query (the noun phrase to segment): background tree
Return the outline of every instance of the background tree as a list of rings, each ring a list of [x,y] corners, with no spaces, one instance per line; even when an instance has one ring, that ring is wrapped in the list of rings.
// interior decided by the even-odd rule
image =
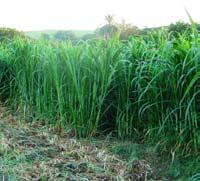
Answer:
[[[168,27],[168,32],[173,34],[174,36],[178,36],[178,34],[190,33],[191,31],[191,25],[187,23],[180,21],[178,21],[178,22],[170,24]]]
[[[98,35],[94,33],[90,33],[92,34],[87,34],[83,35],[81,39],[85,41],[91,39],[99,38],[98,37]]]
[[[128,40],[130,36],[135,35],[139,35],[140,32],[138,27],[130,24],[128,24],[124,21],[126,20],[122,20],[121,24],[118,24],[118,28],[120,29],[120,39],[123,40]]]
[[[108,25],[113,25],[114,23],[114,15],[108,14],[110,15],[106,15],[105,17],[105,21],[106,20]]]
[[[76,39],[76,38],[75,34],[71,31],[59,31],[54,34],[54,39],[58,41],[69,41],[67,40],[75,41]]]
[[[8,41],[12,40],[16,37],[26,38],[24,37],[26,37],[24,33],[16,30],[17,29],[5,28],[0,28],[0,41]]]
[[[118,28],[115,22],[114,21],[114,16],[112,15],[107,15],[106,14],[105,19],[107,23],[106,25],[102,26],[99,30],[99,34],[105,38],[105,39],[109,39],[114,33],[118,32]]]
[[[42,39],[46,40],[50,40],[51,39],[49,34],[45,33],[42,33],[40,37]]]

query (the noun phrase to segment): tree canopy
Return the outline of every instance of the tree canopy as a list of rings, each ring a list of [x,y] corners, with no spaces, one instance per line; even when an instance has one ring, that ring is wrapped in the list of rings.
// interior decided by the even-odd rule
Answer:
[[[20,36],[22,38],[26,37],[24,36],[26,35],[22,32],[15,30],[17,29],[7,28],[0,28],[0,41],[8,41],[14,39],[15,37]]]
[[[68,41],[69,40],[74,41],[76,38],[75,34],[71,31],[59,31],[55,33],[54,38],[55,40],[60,41]]]

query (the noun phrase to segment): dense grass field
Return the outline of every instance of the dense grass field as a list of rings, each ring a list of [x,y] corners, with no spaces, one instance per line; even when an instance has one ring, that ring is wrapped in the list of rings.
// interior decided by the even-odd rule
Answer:
[[[62,43],[48,42],[16,38],[14,41],[0,42],[0,96],[2,100],[14,110],[18,110],[23,117],[28,121],[38,122],[53,125],[60,130],[70,130],[78,137],[87,137],[110,134],[121,139],[134,140],[140,143],[151,143],[161,151],[170,153],[173,155],[179,154],[183,156],[195,155],[199,156],[200,142],[200,106],[200,36],[195,31],[191,34],[186,34],[175,37],[165,32],[152,33],[146,36],[133,37],[128,41],[119,41],[117,37],[110,40],[91,40],[74,45],[70,42]]]

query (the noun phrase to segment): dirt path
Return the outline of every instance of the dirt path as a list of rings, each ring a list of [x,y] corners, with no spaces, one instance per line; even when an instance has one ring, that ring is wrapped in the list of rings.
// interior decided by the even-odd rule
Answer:
[[[126,162],[122,160],[117,156],[110,153],[103,145],[103,144],[98,147],[94,145],[80,142],[75,139],[70,139],[67,135],[61,136],[56,135],[49,128],[42,126],[24,123],[21,123],[3,107],[1,105],[0,110],[0,180],[9,180],[13,181],[22,180],[26,181],[31,180],[44,181],[48,180],[53,181],[71,180],[75,181],[100,180],[104,181],[111,180],[117,181],[126,180],[145,180],[145,175],[147,175],[148,166],[146,163],[142,166],[142,161],[137,163],[140,164],[139,169],[137,167],[131,168],[128,167]]]

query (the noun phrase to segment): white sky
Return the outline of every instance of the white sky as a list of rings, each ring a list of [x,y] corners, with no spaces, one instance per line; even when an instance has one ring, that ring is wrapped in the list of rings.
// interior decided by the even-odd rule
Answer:
[[[74,29],[91,30],[105,23],[104,19],[104,15],[111,14],[115,15],[116,20],[120,21],[124,18],[129,23],[131,23],[140,27],[149,27],[165,25],[180,20],[188,21],[188,18],[184,9],[184,5],[190,13],[194,21],[200,22],[200,0],[0,0],[0,26],[12,27],[21,30],[31,30],[54,29]]]

